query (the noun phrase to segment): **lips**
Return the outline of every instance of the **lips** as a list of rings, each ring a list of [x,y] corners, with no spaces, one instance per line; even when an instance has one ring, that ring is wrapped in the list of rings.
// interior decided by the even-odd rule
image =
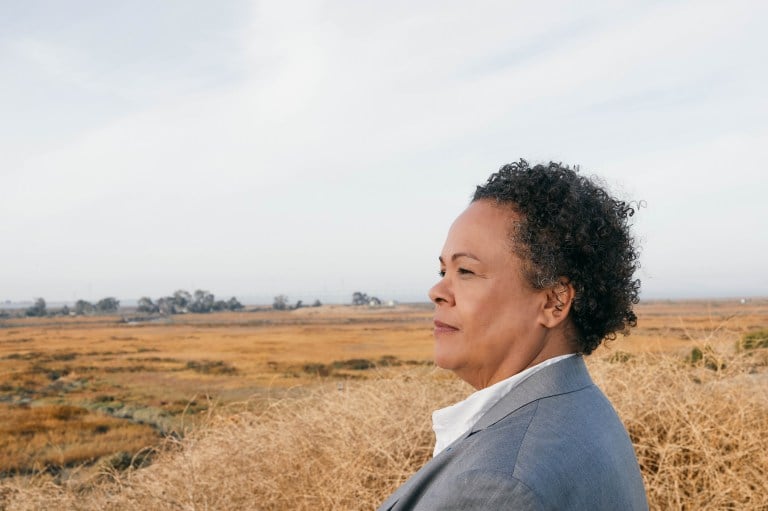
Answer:
[[[449,324],[442,322],[438,320],[434,320],[434,335],[445,334],[450,333],[457,332],[459,329]]]

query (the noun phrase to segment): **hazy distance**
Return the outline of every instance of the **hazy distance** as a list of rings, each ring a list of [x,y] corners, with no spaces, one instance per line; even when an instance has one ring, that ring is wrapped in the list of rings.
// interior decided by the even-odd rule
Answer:
[[[768,296],[765,163],[768,159],[768,103],[764,89],[768,78],[768,3],[756,1],[727,2],[682,0],[674,2],[434,2],[146,2],[35,1],[7,3],[0,23],[0,241],[0,301],[45,298],[48,302],[165,296],[179,289],[207,289],[219,297],[236,296],[266,302],[277,293],[304,300],[345,301],[357,290],[389,300],[420,301],[437,278],[437,258],[450,222],[468,203],[472,190],[502,164],[523,157],[535,162],[554,160],[580,165],[585,173],[601,175],[612,190],[627,200],[642,201],[635,228],[641,243],[643,298]]]

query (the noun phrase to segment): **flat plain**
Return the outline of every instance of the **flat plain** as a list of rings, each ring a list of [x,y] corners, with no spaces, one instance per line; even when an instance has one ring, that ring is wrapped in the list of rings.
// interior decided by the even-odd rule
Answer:
[[[249,414],[276,428],[282,417],[293,417],[292,424],[300,423],[316,409],[335,410],[325,401],[358,388],[361,393],[417,381],[438,394],[426,397],[427,390],[396,390],[415,403],[413,415],[425,415],[427,420],[400,431],[399,436],[411,434],[417,443],[405,460],[388,472],[376,464],[383,477],[350,484],[353,500],[324,501],[322,495],[311,496],[315,482],[306,481],[301,494],[312,498],[287,500],[284,491],[271,501],[258,489],[263,509],[308,509],[323,503],[320,508],[367,509],[427,458],[430,440],[428,411],[469,394],[470,389],[451,375],[432,366],[431,306],[403,305],[392,308],[327,306],[286,311],[261,310],[148,318],[133,314],[107,316],[0,319],[0,470],[5,482],[0,485],[0,504],[35,510],[37,498],[51,500],[49,484],[54,484],[61,504],[74,495],[93,492],[93,508],[104,508],[105,501],[104,473],[120,480],[173,464],[194,439],[226,430]],[[756,422],[745,424],[758,439],[768,437],[768,406],[764,401],[768,380],[766,349],[744,350],[743,336],[768,329],[768,300],[652,302],[638,304],[638,325],[629,336],[610,341],[587,359],[596,382],[605,390],[628,425],[644,472],[653,508],[719,509],[717,500],[691,500],[690,490],[661,487],[664,474],[655,444],[643,435],[668,436],[670,431],[646,431],[651,419],[632,416],[636,403],[650,398],[639,387],[669,377],[689,379],[700,386],[712,380],[723,381],[756,400]],[[765,509],[766,499],[732,495],[739,509]],[[112,503],[118,510],[139,504],[141,499],[123,495]],[[755,470],[763,470],[764,457],[751,461]],[[700,402],[690,406],[713,410],[714,403]],[[230,433],[258,439],[257,431]],[[768,452],[766,440],[749,447]],[[360,411],[349,420],[365,422]],[[734,450],[716,443],[726,456]],[[765,483],[745,493],[767,490]],[[367,401],[383,399],[379,394],[370,394]],[[304,412],[290,407],[301,401]],[[337,463],[348,465],[341,453]],[[632,386],[632,392],[617,391]],[[317,444],[306,448],[317,452]]]
[[[148,320],[137,315],[8,319],[0,324],[0,474],[27,473],[45,469],[53,472],[111,455],[135,453],[171,434],[180,435],[211,407],[244,400],[264,403],[325,379],[359,379],[376,367],[428,364],[431,350],[430,309],[424,306],[373,309],[328,306],[287,311],[258,310],[254,312],[176,315]]]

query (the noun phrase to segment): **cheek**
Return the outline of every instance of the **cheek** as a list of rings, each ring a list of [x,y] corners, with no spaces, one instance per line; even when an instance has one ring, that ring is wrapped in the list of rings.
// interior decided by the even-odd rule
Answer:
[[[513,337],[510,323],[502,317],[495,316],[483,318],[483,322],[478,324],[473,339],[473,347],[478,357],[487,362],[491,362],[503,357],[505,353],[509,350],[511,338]]]
[[[474,335],[483,335],[491,333],[497,329],[511,311],[507,309],[506,305],[501,296],[497,296],[499,293],[485,293],[477,295],[470,301],[463,314],[470,329]]]
[[[470,321],[471,328],[467,332],[471,341],[479,351],[485,352],[492,356],[496,356],[507,351],[521,332],[521,321],[529,312],[525,304],[509,298],[508,293],[496,293],[487,296],[482,300],[475,302],[478,306],[473,309]]]

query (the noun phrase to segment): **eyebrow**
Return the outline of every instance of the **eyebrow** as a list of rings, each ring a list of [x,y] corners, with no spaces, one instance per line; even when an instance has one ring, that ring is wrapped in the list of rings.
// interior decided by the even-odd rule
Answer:
[[[480,261],[480,259],[472,254],[467,252],[460,252],[458,253],[454,253],[451,257],[451,261],[455,261],[457,259],[461,257],[467,257],[475,260]],[[444,261],[441,255],[438,259],[439,259],[440,263],[444,264]]]

